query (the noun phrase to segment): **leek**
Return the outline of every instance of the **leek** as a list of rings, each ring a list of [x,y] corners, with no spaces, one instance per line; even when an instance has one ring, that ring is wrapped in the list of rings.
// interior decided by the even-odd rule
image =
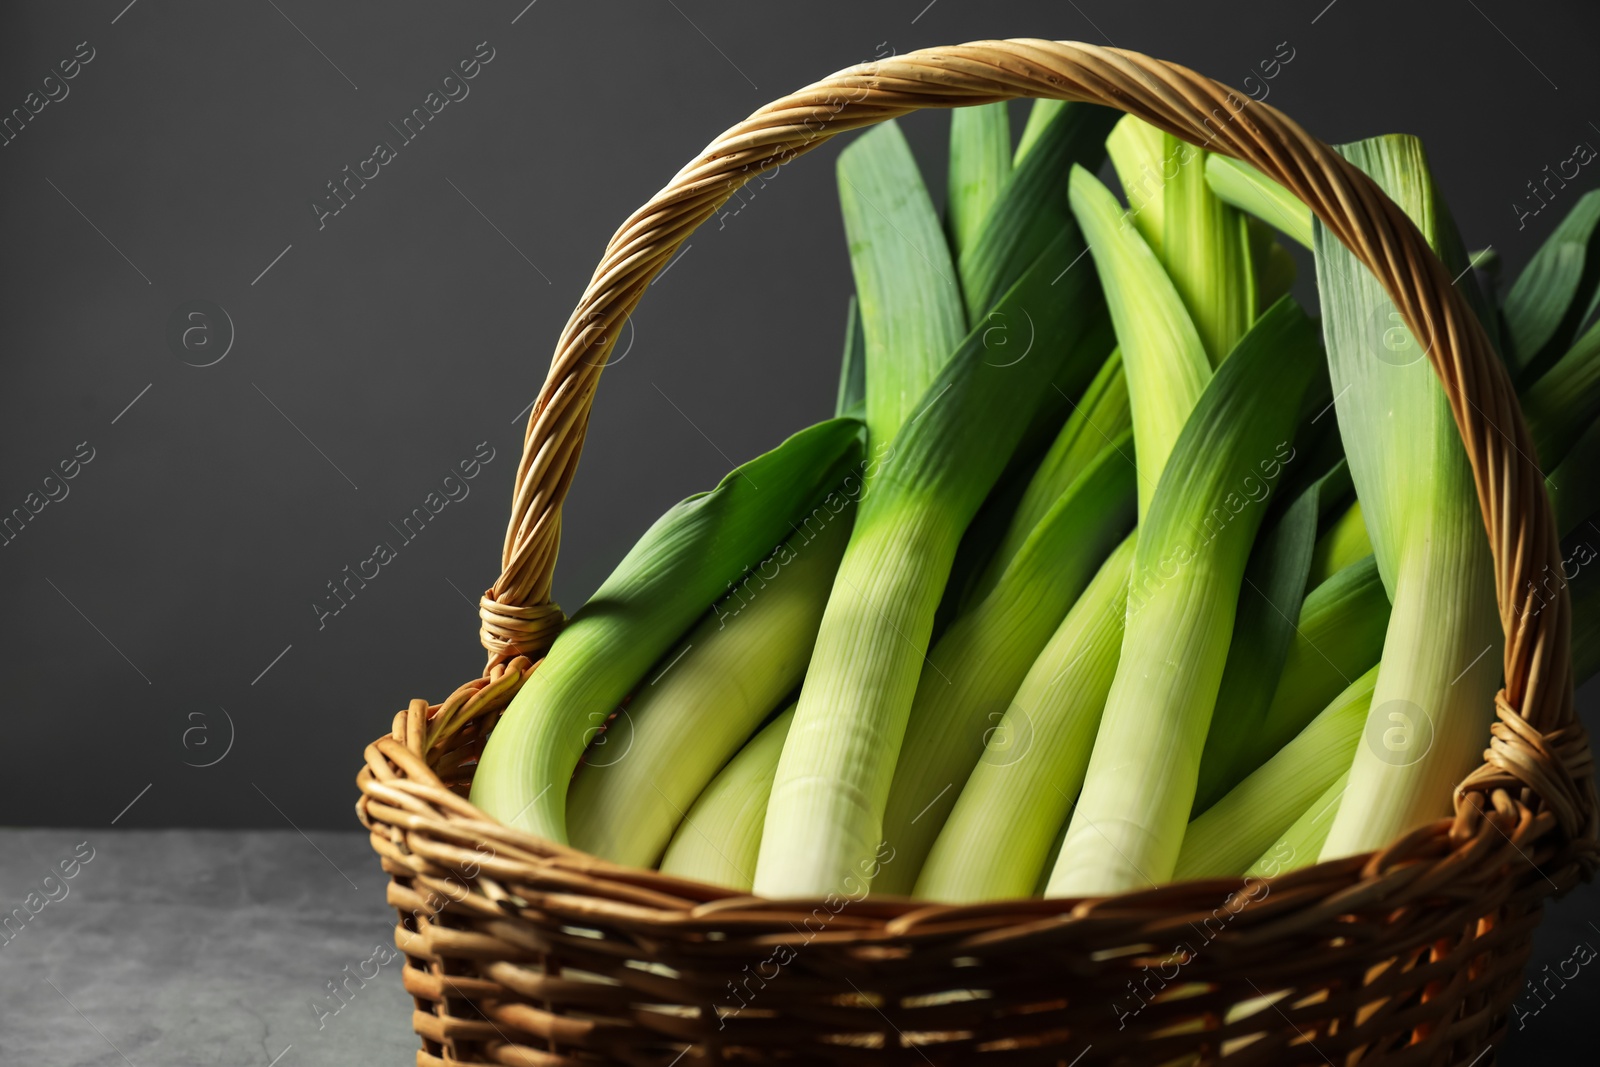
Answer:
[[[1600,512],[1581,521],[1569,516],[1558,518],[1558,528],[1563,532],[1562,558],[1577,570],[1569,585],[1573,607],[1573,672],[1575,685],[1582,685],[1600,671],[1600,581],[1588,576],[1591,566],[1600,556]],[[1330,827],[1347,778],[1341,777],[1285,834],[1278,847],[1263,854],[1263,861],[1277,853],[1277,870],[1266,872],[1260,862],[1247,873],[1273,873],[1314,862]],[[1292,814],[1303,796],[1293,790],[1258,790],[1262,806],[1270,809],[1272,818],[1282,821],[1285,812]],[[1353,752],[1365,723],[1352,718],[1339,724],[1337,738],[1325,732],[1319,745],[1343,745]],[[1600,484],[1590,472],[1585,483],[1572,482],[1590,507],[1600,506]],[[1544,591],[1553,596],[1568,579],[1565,573],[1547,579]],[[1376,740],[1380,746],[1386,740],[1380,733]],[[1402,726],[1392,721],[1378,726]]]
[[[1107,151],[1128,204],[1125,221],[1130,221],[1158,259],[1162,253],[1165,169],[1169,161],[1166,157],[1166,135],[1159,129],[1131,115],[1125,115],[1116,125],[1106,140]]]
[[[852,293],[847,308],[846,335],[835,407],[835,416],[865,419],[865,342],[856,298]]]
[[[969,603],[987,594],[1025,542],[1061,496],[1106,447],[1132,426],[1127,385],[1119,349],[1113,352],[1084,393],[1034,473],[1015,507],[1004,533],[985,570],[968,597]],[[1124,458],[1132,468],[1134,464],[1133,448],[1124,448]]]
[[[776,705],[801,682],[853,516],[853,500],[842,491],[832,495],[800,524],[801,528],[736,586],[667,658],[665,666],[636,695],[624,713],[627,751],[581,767],[568,798],[569,840],[574,847],[632,867],[656,863],[687,807]]]
[[[751,739],[701,793],[677,829],[660,863],[662,873],[748,891],[751,887],[760,844],[762,828],[774,774],[795,713],[792,704]]]
[[[1214,194],[1235,207],[1246,212],[1289,237],[1309,250],[1313,243],[1313,215],[1309,207],[1290,191],[1249,164],[1226,156],[1208,154],[1205,163],[1205,177]]]
[[[1502,303],[1514,376],[1520,380],[1537,376],[1571,346],[1581,326],[1600,303],[1600,190],[1593,190],[1581,197],[1523,269]]]
[[[1396,336],[1386,322],[1394,307],[1377,282],[1337,240],[1319,226],[1316,239],[1317,270],[1339,425],[1381,577],[1393,603],[1370,712],[1369,734],[1384,741],[1358,747],[1345,794],[1322,851],[1328,860],[1376,848],[1447,810],[1453,786],[1479,761],[1492,716],[1502,638],[1494,595],[1492,562],[1471,472],[1443,388],[1414,338],[1404,334],[1399,350],[1385,343]],[[1464,254],[1434,189],[1420,145],[1413,137],[1392,136],[1344,146],[1345,156],[1368,173],[1411,217],[1453,270],[1460,270]]]
[[[1033,101],[1022,133],[1018,140],[1013,159],[1013,166],[1020,166],[1024,159],[1032,150],[1059,116],[1069,107],[1069,101],[1039,98]]]
[[[1380,659],[1390,607],[1374,560],[1369,556],[1345,568],[1312,590],[1305,598],[1270,701],[1256,730],[1233,739],[1234,743],[1212,747],[1209,738],[1206,758],[1202,763],[1195,801],[1197,812],[1206,809],[1296,735],[1339,692]]]
[[[1245,218],[1238,210],[1215,195],[1206,182],[1204,161],[1211,153],[1165,133],[1163,147],[1171,177],[1164,171],[1162,223],[1163,234],[1158,255],[1189,310],[1213,366],[1223,361],[1255,319],[1255,285],[1248,252],[1249,240]]]
[[[918,405],[926,389],[967,331],[954,265],[937,216],[905,137],[896,122],[888,121],[859,137],[840,154],[837,166],[839,195],[854,277],[864,345],[865,405],[869,453],[888,442]]]
[[[1043,391],[1007,471],[1036,455],[1056,434],[1067,409],[1084,388],[1099,362],[1114,344],[1099,289],[1077,276],[1089,273],[1081,262],[1063,263],[1053,286],[1076,308],[1060,332],[1052,336],[1039,330],[1027,308],[1020,317],[996,317],[993,305],[1063,230],[1076,229],[1061,187],[1061,177],[1075,162],[1096,167],[1104,153],[1104,138],[1117,114],[1109,109],[1085,104],[1036,101],[1030,116],[1027,152],[1019,153],[1011,179],[984,218],[981,232],[959,254],[958,269],[970,324],[989,327],[991,360],[1001,364],[1034,357],[1036,350],[1055,361],[1060,371]]]
[[[1214,797],[1210,796],[1210,769],[1238,766],[1240,753],[1261,730],[1292,642],[1305,593],[1325,488],[1338,491],[1344,484],[1341,464],[1287,501],[1287,506],[1266,520],[1246,566],[1232,637],[1202,757],[1195,800],[1195,812],[1204,811]]]
[[[1283,296],[1290,293],[1298,272],[1294,258],[1278,239],[1276,231],[1255,217],[1247,216],[1246,221],[1248,234],[1251,269],[1256,279],[1256,308],[1267,307]]]
[[[1346,688],[1303,731],[1220,800],[1188,824],[1174,875],[1179,880],[1242,875],[1333,782],[1348,772],[1369,708],[1378,670],[1375,666]]]
[[[1313,588],[1363,558],[1372,554],[1372,547],[1359,501],[1355,501],[1319,536],[1313,551],[1309,581]]]
[[[1134,520],[1134,474],[1131,435],[1126,431],[1106,447],[1038,524],[984,598],[956,620],[929,653],[919,681],[883,818],[883,837],[895,851],[896,862],[885,868],[873,886],[875,892],[910,893],[923,861],[975,764],[984,753],[985,735],[995,727],[1033,663],[1112,547],[1128,532]]]
[[[1130,402],[1130,417],[1138,447],[1138,513],[1144,518],[1159,475],[1185,422],[1212,374],[1200,337],[1180,295],[1153,252],[1135,230],[1122,224],[1120,209],[1111,191],[1081,167],[1074,167],[1069,183],[1070,201],[1091,249],[1121,349]]]
[[[1129,536],[1109,556],[1027,672],[1005,712],[992,729],[983,752],[965,782],[916,879],[914,896],[956,902],[1030,895],[1048,873],[1065,832],[1067,814],[1081,787],[1094,737],[1118,661],[1135,536]]]
[[[1342,799],[1346,792],[1350,775],[1347,771],[1333,782],[1245,872],[1247,876],[1271,877],[1314,862],[1322,851]]]
[[[1306,314],[1286,298],[1267,311],[1219,368],[1185,424],[1140,528],[1131,575],[1126,627],[1118,667],[1099,726],[1085,782],[1049,887],[1050,896],[1076,896],[1118,892],[1171,877],[1193,800],[1202,749],[1226,660],[1244,570],[1265,506],[1240,495],[1280,475],[1299,407],[1317,366],[1316,334]],[[1140,410],[1139,385],[1129,376],[1135,414]]]
[[[1575,341],[1573,348],[1526,390],[1521,399],[1534,440],[1537,459],[1548,469],[1559,463],[1576,441],[1600,414],[1600,321]]]
[[[926,392],[921,407],[868,468],[867,488],[826,609],[771,795],[754,886],[763,895],[785,896],[828,893],[875,870],[885,803],[937,606],[961,536],[1014,450],[1041,390],[1060,368],[1046,355],[1002,365],[988,357],[985,328],[970,334]],[[1001,301],[994,313],[1019,322],[1026,308],[1042,336],[1064,333],[1077,303],[1072,281],[1064,294],[1050,285],[1083,249],[1076,233],[1064,232]]]
[[[951,113],[950,156],[948,179],[947,209],[950,244],[958,256],[975,242],[989,213],[1012,178],[1012,152],[1007,101],[954,109]]]
[[[560,842],[566,842],[565,805],[569,780],[588,742],[650,667],[732,582],[765,556],[860,460],[860,422],[837,418],[800,431],[774,449],[734,470],[711,492],[693,496],[673,507],[651,526],[584,607],[571,618],[539,666],[512,701],[486,744],[472,785],[471,802],[505,824]]]
[[[1109,109],[1079,102],[1041,111],[1036,104],[1033,115],[1046,115],[1008,182],[984,218],[980,233],[961,250],[958,264],[969,322],[977,328],[999,299],[1064,229],[1072,228],[1072,219],[1061,191],[1061,175],[1075,164],[1097,166],[1104,152],[1104,139],[1117,115]],[[1080,311],[1059,335],[1039,334],[1044,343],[1051,346],[1067,343],[1094,320]],[[1081,366],[1071,360],[1064,365],[1070,371]],[[990,357],[1003,362],[1000,352]],[[1058,271],[1072,264],[1063,262]]]
[[[1126,230],[1129,222],[1165,270],[1188,311],[1212,366],[1227,355],[1255,317],[1255,285],[1239,283],[1251,275],[1245,218],[1235,208],[1218,198],[1206,183],[1204,162],[1209,153],[1130,116],[1123,117],[1107,139],[1107,147],[1129,205],[1120,222]]]
[[[1600,466],[1591,455],[1576,455],[1571,458],[1577,469],[1569,472],[1565,465],[1551,476],[1551,482],[1561,479],[1568,487],[1564,506],[1557,506],[1557,527],[1563,538],[1563,573],[1546,575],[1535,591],[1535,611],[1569,581],[1568,565],[1580,576],[1600,555],[1600,524],[1588,526],[1576,517],[1584,510],[1600,506]],[[1591,579],[1584,584],[1572,583],[1574,610],[1574,677],[1580,685],[1600,668],[1600,655],[1584,635],[1592,635],[1600,625],[1600,603],[1593,591],[1600,583]],[[1336,731],[1327,710],[1295,740],[1288,743],[1265,766],[1277,765],[1291,748],[1300,748],[1305,759],[1317,759],[1311,753],[1340,747],[1353,753],[1366,719],[1342,712]],[[1304,802],[1304,790],[1270,788],[1255,788],[1252,819],[1286,822]],[[1311,614],[1318,616],[1319,626],[1332,616],[1345,615],[1349,628],[1363,629],[1362,620],[1382,617],[1372,605],[1361,607],[1362,596],[1345,600],[1345,609],[1331,613],[1322,600]],[[1406,725],[1392,719],[1375,723],[1374,743],[1380,746],[1395,738],[1390,729]],[[1371,573],[1374,577],[1349,584],[1357,593],[1363,585],[1377,585],[1375,563],[1369,559],[1352,576]],[[1279,721],[1270,736],[1254,746],[1271,751],[1288,723]],[[1348,699],[1355,687],[1376,679],[1370,671],[1334,702]],[[1319,728],[1320,736],[1307,753],[1304,737]],[[1289,677],[1288,682],[1301,693],[1317,690]],[[1297,866],[1313,862],[1316,854],[1300,851]],[[1596,449],[1600,451],[1600,433],[1592,432]],[[1206,812],[1205,819],[1223,807],[1220,803]],[[1330,825],[1334,809],[1329,809],[1323,829]],[[1185,850],[1191,847],[1186,837]]]

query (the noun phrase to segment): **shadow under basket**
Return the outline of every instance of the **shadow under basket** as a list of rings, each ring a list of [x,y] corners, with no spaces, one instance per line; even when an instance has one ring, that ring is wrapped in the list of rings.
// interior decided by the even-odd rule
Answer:
[[[366,752],[357,810],[386,871],[422,1065],[743,1064],[1288,1064],[1481,1065],[1502,1039],[1544,901],[1591,876],[1596,864],[1596,805],[1589,746],[1573,709],[1568,595],[1528,614],[1533,578],[1560,561],[1553,518],[1522,415],[1498,356],[1422,236],[1369,179],[1272,107],[1246,99],[1189,70],[1122,49],[1017,39],[929,49],[847,69],[766,107],[716,140],[619,229],[562,336],[528,427],[501,576],[480,601],[488,669],[437,706],[417,699]],[[1125,110],[1192,143],[1247,161],[1294,192],[1381,280],[1414,334],[1435,338],[1428,355],[1448,394],[1474,473],[1496,563],[1497,598],[1507,630],[1503,688],[1482,764],[1454,792],[1454,817],[1421,827],[1376,853],[1301,868],[1273,878],[1178,883],[1106,899],[1011,900],[955,907],[897,898],[770,900],[614,864],[504,826],[466,800],[481,744],[564,622],[549,596],[563,499],[576,467],[596,383],[618,330],[673,251],[746,180],[845,132],[926,107],[954,107],[1019,97],[1083,100]]]

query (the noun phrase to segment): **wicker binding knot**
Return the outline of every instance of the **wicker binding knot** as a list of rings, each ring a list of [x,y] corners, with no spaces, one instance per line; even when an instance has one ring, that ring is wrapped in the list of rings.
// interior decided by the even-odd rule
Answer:
[[[1592,875],[1597,861],[1595,791],[1589,746],[1573,709],[1568,595],[1530,613],[1531,578],[1560,559],[1553,518],[1525,425],[1500,359],[1419,232],[1369,179],[1282,114],[1182,67],[1126,51],[1063,42],[1013,39],[930,49],[849,68],[764,107],[717,139],[617,231],[562,335],[528,425],[499,579],[481,601],[488,671],[436,706],[417,699],[366,752],[358,811],[387,872],[423,1066],[755,1063],[897,1065],[1160,1063],[1470,1065],[1502,1039],[1543,901]],[[1300,868],[1273,878],[1176,883],[1107,899],[1012,900],[957,907],[894,898],[771,901],[610,863],[500,825],[465,799],[483,739],[561,627],[561,613],[549,600],[562,504],[578,461],[595,387],[619,328],[680,243],[746,180],[841,133],[926,107],[954,107],[1028,96],[1106,103],[1191,142],[1249,162],[1293,191],[1375,273],[1416,335],[1426,336],[1470,460],[1491,545],[1505,643],[1503,688],[1484,762],[1454,793],[1455,816],[1418,828],[1379,852]]]

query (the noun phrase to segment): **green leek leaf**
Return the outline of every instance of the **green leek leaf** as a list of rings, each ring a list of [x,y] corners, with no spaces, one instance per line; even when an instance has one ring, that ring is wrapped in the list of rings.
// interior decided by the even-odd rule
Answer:
[[[1313,216],[1309,208],[1290,191],[1249,164],[1239,160],[1213,153],[1205,159],[1205,177],[1213,192],[1224,201],[1262,221],[1309,250],[1313,245]]]
[[[1534,437],[1537,458],[1547,471],[1560,463],[1570,448],[1600,414],[1600,321],[1577,340],[1567,353],[1525,391],[1521,401]]]
[[[1126,216],[1159,259],[1162,255],[1165,199],[1163,191],[1167,144],[1164,132],[1130,114],[1120,119],[1106,140],[1106,148],[1129,206]]]
[[[1569,348],[1600,295],[1600,190],[1592,190],[1581,197],[1516,278],[1502,306],[1508,331],[1514,376],[1537,375]]]
[[[1058,110],[1037,136],[986,217],[975,240],[962,248],[959,267],[969,322],[977,328],[1003,292],[1009,289],[1062,231],[1071,226],[1071,213],[1062,189],[1063,176],[1076,164],[1096,168],[1104,157],[1104,138],[1117,113],[1096,105],[1072,103]],[[1080,332],[1087,326],[1083,315],[1072,327]],[[1043,342],[1057,345],[1066,339],[1045,336]]]
[[[1170,161],[1163,172],[1163,235],[1158,256],[1189,310],[1213,367],[1229,354],[1255,318],[1255,278],[1249,256],[1249,239],[1245,216],[1213,193],[1206,181],[1204,160],[1211,154],[1169,134],[1164,135],[1164,158]]]
[[[1372,554],[1372,547],[1358,499],[1338,516],[1320,535],[1314,550],[1308,584],[1313,588],[1347,567]]]
[[[1012,155],[1008,101],[958,108],[951,110],[950,154],[947,201],[950,243],[958,256],[975,242],[991,210],[1012,178]]]
[[[1120,351],[1114,349],[1078,402],[1016,502],[1006,529],[980,578],[965,599],[969,606],[992,590],[999,577],[1060,498],[1102,452],[1132,426],[1128,391]],[[1129,446],[1124,453],[1130,469],[1134,467],[1133,449]]]
[[[890,440],[913,410],[967,331],[955,269],[941,226],[910,149],[897,123],[889,120],[859,137],[840,154],[837,166],[838,185],[864,337],[866,402],[869,449]]]
[[[835,409],[836,416],[865,419],[866,388],[865,369],[865,342],[856,298],[853,293],[848,302],[846,325],[846,334]]]
[[[1038,98],[1033,100],[1026,120],[1024,129],[1018,141],[1013,161],[1013,166],[1019,166],[1059,115],[1070,105],[1064,100]]]
[[[1074,167],[1070,181],[1071,204],[1091,249],[1121,348],[1131,407],[1131,418],[1139,453],[1139,514],[1143,519],[1172,447],[1212,374],[1200,336],[1178,292],[1155,255],[1134,228],[1127,224],[1113,194],[1086,169]]]

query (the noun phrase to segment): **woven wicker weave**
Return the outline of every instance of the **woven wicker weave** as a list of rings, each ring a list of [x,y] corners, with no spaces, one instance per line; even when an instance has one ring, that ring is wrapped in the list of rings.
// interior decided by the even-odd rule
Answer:
[[[499,578],[481,602],[488,670],[438,706],[416,700],[366,752],[358,810],[388,873],[423,1064],[971,1064],[1472,1064],[1501,1038],[1544,901],[1591,875],[1596,863],[1596,805],[1589,748],[1573,709],[1567,596],[1525,613],[1534,575],[1559,562],[1555,525],[1512,387],[1488,340],[1415,227],[1367,178],[1272,107],[1246,100],[1190,70],[1130,52],[1071,43],[1018,39],[936,48],[850,68],[765,107],[717,139],[618,230],[562,335],[529,423]],[[677,247],[747,179],[843,133],[921,108],[963,106],[1020,96],[1107,103],[1199,145],[1246,160],[1294,191],[1385,285],[1443,381],[1469,456],[1495,558],[1506,680],[1484,762],[1455,792],[1455,817],[1416,830],[1379,853],[1303,868],[1269,880],[1187,882],[1104,900],[1021,900],[952,908],[900,899],[770,901],[610,863],[502,826],[464,799],[483,739],[564,621],[549,597],[563,501],[578,461],[597,381],[620,326]]]

